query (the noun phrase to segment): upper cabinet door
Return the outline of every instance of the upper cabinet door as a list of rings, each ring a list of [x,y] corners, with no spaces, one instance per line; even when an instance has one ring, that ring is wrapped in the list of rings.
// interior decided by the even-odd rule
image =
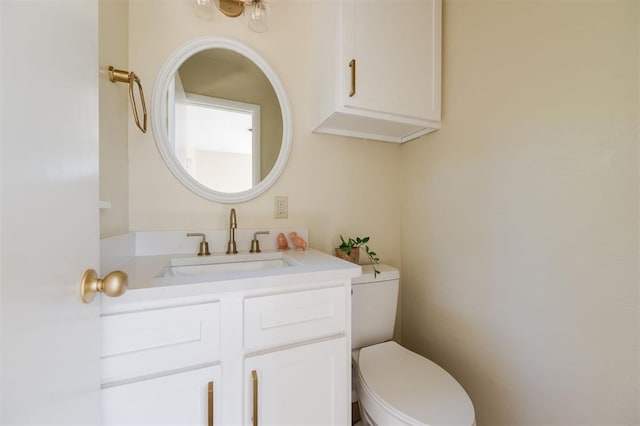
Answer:
[[[353,0],[342,0],[338,2],[314,2],[313,10],[314,92],[314,132],[326,133],[393,142],[405,142],[440,128],[441,92],[441,0],[408,0],[404,1],[382,0],[371,1]]]
[[[343,40],[342,59],[342,81],[344,105],[384,113],[390,113],[420,119],[440,121],[440,36],[439,6],[432,0],[388,1],[367,1],[345,0],[342,5]],[[352,86],[352,71],[349,64],[355,60],[355,94],[349,96]]]

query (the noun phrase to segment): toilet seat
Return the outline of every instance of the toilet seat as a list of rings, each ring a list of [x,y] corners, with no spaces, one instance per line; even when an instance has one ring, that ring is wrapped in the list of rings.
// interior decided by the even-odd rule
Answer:
[[[377,424],[440,425],[461,425],[470,426],[474,424],[475,413],[470,399],[460,384],[443,369],[431,361],[406,349],[394,342],[386,342],[361,349],[358,358],[359,393],[361,404]]]

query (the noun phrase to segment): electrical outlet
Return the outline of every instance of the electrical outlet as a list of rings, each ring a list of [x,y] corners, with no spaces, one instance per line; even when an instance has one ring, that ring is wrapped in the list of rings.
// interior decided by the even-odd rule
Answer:
[[[279,219],[277,218],[284,219],[288,218],[288,196],[274,196],[274,218]]]

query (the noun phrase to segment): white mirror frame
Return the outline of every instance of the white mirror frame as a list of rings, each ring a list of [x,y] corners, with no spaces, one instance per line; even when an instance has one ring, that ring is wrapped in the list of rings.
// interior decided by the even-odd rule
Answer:
[[[243,44],[232,39],[217,37],[202,37],[185,43],[170,55],[159,71],[152,94],[152,107],[151,124],[157,147],[163,159],[170,170],[179,181],[189,189],[203,198],[222,203],[237,203],[246,201],[256,198],[270,188],[282,173],[286,165],[292,145],[292,119],[290,105],[281,81],[265,60],[257,53]],[[175,156],[168,138],[168,132],[166,128],[167,118],[167,103],[166,96],[170,82],[179,68],[188,58],[197,53],[209,49],[224,49],[236,52],[251,60],[266,76],[273,87],[279,102],[282,115],[282,141],[278,157],[272,169],[260,183],[245,191],[234,193],[228,193],[217,191],[203,185],[197,181],[184,169]]]

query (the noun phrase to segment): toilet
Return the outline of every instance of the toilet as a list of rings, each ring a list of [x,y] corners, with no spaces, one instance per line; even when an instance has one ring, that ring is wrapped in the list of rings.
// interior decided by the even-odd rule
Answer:
[[[399,282],[399,270],[387,265],[376,265],[379,273],[375,279],[372,266],[363,266],[363,275],[352,280],[352,373],[355,397],[359,402],[361,419],[364,425],[451,425],[470,426],[475,425],[475,414],[472,402],[460,384],[440,366],[392,341],[396,312]]]

